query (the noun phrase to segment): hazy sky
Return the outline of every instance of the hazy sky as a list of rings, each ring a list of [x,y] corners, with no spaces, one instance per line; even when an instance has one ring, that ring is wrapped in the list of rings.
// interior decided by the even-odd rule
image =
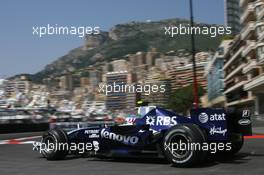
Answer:
[[[138,21],[155,20],[171,18],[189,18],[189,11],[188,0],[98,0],[76,0],[72,1],[58,0],[47,0],[43,1],[33,0],[1,0],[0,7],[0,78],[20,73],[35,73],[44,68],[44,66],[65,54],[72,49],[77,47],[83,44],[83,39],[75,36],[52,36],[41,38],[32,35],[32,27],[50,24],[57,24],[63,26],[100,26],[100,29],[107,30],[116,24],[132,21]],[[194,9],[195,21],[218,24],[224,24],[224,8],[223,0],[194,0]]]

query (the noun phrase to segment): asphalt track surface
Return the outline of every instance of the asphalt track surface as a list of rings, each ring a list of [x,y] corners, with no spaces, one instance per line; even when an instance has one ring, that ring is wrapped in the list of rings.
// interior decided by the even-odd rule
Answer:
[[[104,175],[133,174],[156,175],[154,174],[165,175],[169,174],[180,175],[196,175],[201,174],[206,175],[213,174],[211,175],[224,174],[239,174],[241,175],[246,174],[257,175],[264,174],[264,138],[246,139],[244,146],[240,153],[231,159],[218,158],[215,160],[211,160],[200,166],[192,168],[177,168],[173,167],[165,161],[160,159],[141,159],[103,160],[96,158],[81,158],[69,157],[65,160],[59,161],[48,161],[45,159],[37,152],[32,151],[32,144],[0,144],[0,175],[8,175],[24,174],[28,175],[33,174],[43,175],[41,174],[58,175],[62,174],[66,175],[70,174],[75,175],[84,174]],[[0,140],[13,139],[41,135],[41,133],[23,133],[21,134],[6,134],[0,135]],[[35,138],[30,140],[39,140]]]

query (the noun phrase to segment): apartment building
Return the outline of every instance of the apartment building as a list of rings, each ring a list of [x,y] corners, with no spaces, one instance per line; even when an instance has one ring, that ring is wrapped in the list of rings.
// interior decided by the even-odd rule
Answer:
[[[232,29],[232,34],[236,35],[237,34],[239,33],[241,29],[240,20],[240,16],[241,10],[239,4],[239,0],[226,0],[224,1],[225,19],[225,24],[226,26],[230,26]]]
[[[131,109],[135,108],[136,104],[136,92],[130,92],[129,90],[125,90],[125,89],[121,87],[127,85],[132,85],[134,82],[135,78],[133,74],[128,72],[129,71],[121,71],[117,72],[110,72],[104,75],[105,79],[105,84],[112,87],[112,91],[107,94],[106,97],[106,108],[109,110],[122,110]],[[114,85],[118,86],[120,86],[115,89]]]
[[[167,104],[169,100],[170,90],[170,82],[167,78],[164,71],[163,71],[157,67],[152,67],[149,71],[146,77],[144,85],[150,85],[151,87],[155,86],[160,88],[162,86],[165,90],[164,92],[159,90],[156,92],[151,91],[150,93],[142,93],[141,98],[144,101],[149,102],[149,105],[164,107],[166,107]]]
[[[225,59],[224,71],[225,73],[225,93],[227,100],[227,107],[245,108],[249,108],[257,115],[264,114],[264,66],[263,62],[264,58],[264,22],[264,0],[240,0],[239,4],[242,11],[240,19],[242,30],[238,36],[234,39]]]
[[[6,80],[2,79],[0,79],[0,99],[4,97],[5,93],[5,88],[4,83],[5,85]]]
[[[23,76],[20,77],[16,79],[7,81],[4,83],[4,87],[5,95],[7,98],[14,97],[19,94],[29,94],[29,93],[31,90],[32,83],[29,81]]]
[[[123,59],[118,59],[120,60],[115,60],[109,63],[112,65],[113,70],[112,70],[113,72],[124,71],[128,71],[129,69],[129,65],[128,61],[127,61]]]
[[[248,74],[248,81],[244,86],[244,90],[251,92],[254,97],[254,110],[256,115],[264,114],[264,0],[257,0],[251,1],[247,0],[241,0],[240,3],[241,6],[244,10],[243,14],[241,17],[241,23],[243,24],[244,28],[241,33],[241,35],[246,42],[244,54],[248,61],[246,66],[243,71]]]
[[[70,74],[66,74],[68,75],[64,75],[60,77],[59,78],[60,82],[59,80],[59,85],[62,91],[63,90],[68,91],[72,91],[73,89],[73,76]]]
[[[217,107],[224,107],[225,105],[226,99],[224,95],[224,72],[223,74],[224,59],[226,55],[226,53],[232,40],[223,40],[219,46],[217,51],[212,55],[209,57],[208,62],[205,69],[205,77],[207,77],[207,92],[208,106]]]
[[[174,91],[183,87],[185,87],[193,83],[193,66],[189,59],[189,62],[186,64],[177,63],[175,64],[172,63],[172,64],[167,72],[167,75],[170,80],[171,88],[172,91]],[[196,59],[197,61],[196,66],[196,70],[197,80],[198,84],[202,86],[205,90],[207,87],[207,81],[205,77],[204,76],[205,67],[207,63],[207,60],[209,56],[209,53],[205,52],[201,52],[196,54]]]

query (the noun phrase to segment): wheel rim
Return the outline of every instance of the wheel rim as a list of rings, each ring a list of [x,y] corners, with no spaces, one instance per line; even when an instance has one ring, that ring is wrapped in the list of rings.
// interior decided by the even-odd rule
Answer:
[[[191,150],[188,149],[188,144],[190,143],[188,137],[184,136],[186,135],[180,134],[176,134],[172,136],[171,136],[168,141],[173,148],[175,143],[176,145],[177,143],[177,149],[171,149],[170,151],[173,157],[180,160],[183,159],[184,159],[190,155],[191,154]],[[185,144],[185,149],[181,149],[180,146],[181,144]]]

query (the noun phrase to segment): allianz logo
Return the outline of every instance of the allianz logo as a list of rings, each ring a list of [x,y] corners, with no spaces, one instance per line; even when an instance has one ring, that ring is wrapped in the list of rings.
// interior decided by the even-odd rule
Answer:
[[[214,121],[225,121],[226,119],[226,114],[224,113],[220,114],[214,113],[216,114],[207,115],[209,114],[202,112],[204,113],[200,113],[198,117],[198,118],[201,123],[206,123],[209,121],[207,120]]]
[[[102,129],[101,132],[101,137],[104,138],[116,141],[125,143],[130,144],[137,144],[139,140],[140,139],[136,136],[126,136],[122,135],[107,131],[104,129]]]

